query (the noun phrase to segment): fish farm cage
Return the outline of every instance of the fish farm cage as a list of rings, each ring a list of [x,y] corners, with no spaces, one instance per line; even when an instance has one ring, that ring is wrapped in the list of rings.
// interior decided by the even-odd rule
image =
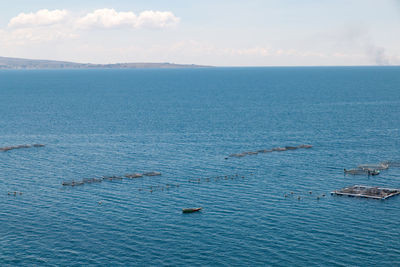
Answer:
[[[353,185],[355,186],[350,186],[342,189],[331,192],[332,195],[346,196],[353,197],[361,197],[366,198],[379,199],[383,200],[396,195],[400,194],[400,189],[385,188],[369,186],[357,185]]]

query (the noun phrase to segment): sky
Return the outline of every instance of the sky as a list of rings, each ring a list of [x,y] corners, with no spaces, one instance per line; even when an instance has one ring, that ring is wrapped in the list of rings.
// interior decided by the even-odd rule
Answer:
[[[85,63],[160,62],[222,66],[295,66],[400,65],[400,0],[249,0],[245,1],[231,0],[148,0],[144,1],[130,0],[15,0],[11,1],[0,0],[0,56],[71,61]]]

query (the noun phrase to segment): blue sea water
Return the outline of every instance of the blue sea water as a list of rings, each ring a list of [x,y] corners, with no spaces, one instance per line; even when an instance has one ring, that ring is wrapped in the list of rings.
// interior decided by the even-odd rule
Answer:
[[[287,67],[281,68],[216,68],[192,69],[0,71],[0,147],[23,144],[44,143],[46,147],[12,150],[0,153],[0,266],[151,266],[158,265],[181,266],[400,266],[400,196],[385,201],[331,196],[330,191],[357,184],[400,188],[400,168],[391,168],[376,176],[345,176],[342,170],[364,163],[375,163],[387,160],[399,160],[400,136],[400,67]],[[65,181],[146,171],[161,171],[163,176],[107,181],[71,187],[61,185]],[[241,158],[224,158],[232,153],[312,143],[314,148],[252,155]],[[182,215],[181,208],[203,207],[203,212]],[[9,195],[13,190],[24,194]]]

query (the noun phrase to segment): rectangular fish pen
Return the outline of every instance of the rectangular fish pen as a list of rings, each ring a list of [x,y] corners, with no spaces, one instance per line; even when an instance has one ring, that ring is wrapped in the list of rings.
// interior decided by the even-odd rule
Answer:
[[[355,186],[350,186],[342,189],[331,192],[332,195],[336,195],[354,197],[359,197],[377,199],[383,200],[396,195],[400,194],[400,189],[383,188],[377,187],[367,186],[357,185],[353,185]]]

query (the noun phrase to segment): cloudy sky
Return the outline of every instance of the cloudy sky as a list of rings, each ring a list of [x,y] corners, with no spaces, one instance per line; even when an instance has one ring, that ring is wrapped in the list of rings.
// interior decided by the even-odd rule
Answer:
[[[203,64],[221,66],[274,66],[325,65],[400,65],[400,0],[259,0],[195,0],[141,0],[57,0],[15,0],[0,2],[0,56],[62,60],[97,63],[140,62],[166,62]]]

